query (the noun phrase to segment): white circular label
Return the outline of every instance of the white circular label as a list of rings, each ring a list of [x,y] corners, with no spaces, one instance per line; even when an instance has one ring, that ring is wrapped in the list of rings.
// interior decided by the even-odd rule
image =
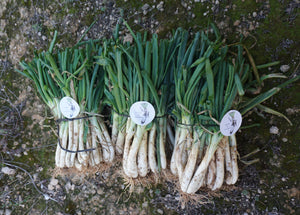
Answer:
[[[133,121],[134,122],[139,125],[143,125],[143,126],[148,124],[151,123],[155,116],[155,110],[153,106],[149,102],[145,101],[138,101],[140,102],[135,102],[130,108],[130,117]]]
[[[60,110],[64,117],[65,116],[67,118],[74,118],[79,114],[80,110],[80,108],[76,101],[70,97],[63,97],[60,102]]]
[[[240,127],[242,122],[242,117],[239,111],[235,110],[231,110],[227,112],[222,119],[220,125],[220,129],[221,133],[225,136],[230,136],[236,133]]]

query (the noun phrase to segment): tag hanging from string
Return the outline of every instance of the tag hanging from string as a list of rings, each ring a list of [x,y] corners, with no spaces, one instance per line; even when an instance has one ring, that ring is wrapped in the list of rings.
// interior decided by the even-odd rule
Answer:
[[[144,126],[152,122],[152,121],[155,117],[155,110],[151,103],[150,103],[146,101],[139,101],[132,104],[132,106],[130,108],[130,117],[134,123]]]
[[[222,119],[220,125],[220,129],[221,133],[225,136],[230,136],[236,133],[239,129],[242,123],[242,117],[239,111],[235,110],[231,110],[227,112]]]
[[[73,98],[69,97],[65,96],[67,97],[63,97],[60,101],[60,110],[64,117],[71,119],[77,117],[80,111],[80,108],[78,104]]]

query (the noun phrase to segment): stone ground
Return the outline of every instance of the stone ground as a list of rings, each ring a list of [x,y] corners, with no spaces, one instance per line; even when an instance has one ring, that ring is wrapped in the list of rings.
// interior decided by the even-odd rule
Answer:
[[[277,60],[281,60],[281,65],[264,72],[282,72],[291,77],[299,73],[300,52],[299,11],[300,5],[299,1],[233,1],[178,1],[161,1],[57,0],[52,1],[40,0],[0,0],[0,112],[1,116],[0,129],[6,128],[6,133],[0,133],[1,170],[0,175],[0,214],[244,214],[300,214],[299,193],[299,144],[300,84],[296,83],[274,97],[267,104],[287,115],[293,123],[292,127],[284,119],[261,113],[256,110],[248,115],[246,124],[259,123],[261,126],[243,130],[238,135],[240,178],[235,187],[227,187],[215,193],[208,193],[204,190],[200,192],[195,203],[188,202],[183,208],[182,200],[186,197],[178,192],[175,185],[170,182],[147,186],[143,183],[135,187],[134,192],[130,194],[118,168],[120,163],[104,172],[86,176],[72,174],[55,176],[52,170],[54,166],[54,153],[56,144],[55,125],[49,115],[49,111],[35,93],[33,85],[15,72],[20,60],[31,60],[34,51],[46,50],[56,29],[59,33],[58,47],[73,46],[93,22],[97,20],[84,39],[104,37],[109,37],[120,17],[126,18],[135,30],[146,30],[164,37],[175,27],[184,27],[192,32],[206,26],[209,20],[215,21],[228,42],[238,41],[241,35],[247,38],[246,42],[258,64]],[[121,27],[120,34],[131,40],[128,31]],[[248,157],[242,157],[256,150],[258,152]]]

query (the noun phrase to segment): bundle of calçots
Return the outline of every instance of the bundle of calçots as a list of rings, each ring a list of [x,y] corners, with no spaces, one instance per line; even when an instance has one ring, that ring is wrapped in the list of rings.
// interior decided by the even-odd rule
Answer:
[[[126,22],[127,27],[131,32],[134,39],[134,45],[128,43],[122,44],[122,41],[112,46],[104,43],[105,51],[99,58],[98,63],[105,67],[107,74],[107,89],[105,92],[108,102],[113,110],[112,135],[113,142],[116,144],[116,150],[118,154],[122,154],[123,158],[122,164],[125,175],[131,178],[142,177],[146,176],[149,170],[157,175],[161,169],[166,169],[167,165],[165,146],[167,131],[167,119],[166,115],[168,108],[173,101],[172,84],[172,71],[174,66],[176,45],[176,36],[168,40],[162,40],[158,41],[157,35],[153,35],[150,41],[146,40],[146,33],[142,39],[142,35],[138,33],[136,36]],[[140,123],[136,124],[133,119],[129,117],[130,108],[137,102],[148,102],[155,108],[155,119],[147,124]]]
[[[234,68],[227,59],[227,47],[223,47],[216,32],[217,38],[212,42],[204,32],[198,32],[188,46],[189,33],[184,30],[181,35],[181,41],[175,71],[175,107],[173,111],[177,122],[175,136],[175,145],[171,160],[171,172],[178,176],[181,189],[183,192],[194,193],[198,190],[200,186],[206,185],[213,189],[220,188],[223,182],[224,174],[224,164],[221,163],[225,156],[216,148],[221,148],[221,142],[223,142],[223,135],[219,132],[218,121],[231,107],[236,94],[236,89],[235,84],[231,78],[229,82],[229,74],[231,77],[235,73]],[[218,158],[216,163],[214,158],[215,152]],[[233,153],[233,158],[237,155]]]
[[[94,56],[101,54],[102,48],[91,40],[80,47],[76,46],[62,50],[58,50],[54,54],[53,49],[57,34],[55,31],[55,35],[48,51],[36,54],[33,60],[29,63],[21,62],[20,64],[23,70],[18,72],[25,76],[33,81],[40,96],[50,109],[54,118],[59,122],[59,141],[56,152],[55,159],[56,166],[60,168],[69,167],[76,167],[79,171],[84,167],[92,167],[102,162],[111,163],[114,158],[114,148],[111,142],[110,136],[102,117],[99,117],[103,109],[102,101],[104,93],[104,71],[102,67],[96,64]],[[66,116],[63,115],[61,108],[66,106]],[[65,104],[60,103],[64,98]]]
[[[51,110],[54,118],[60,120],[59,141],[56,153],[56,166],[60,168],[73,167],[83,171],[102,162],[111,163],[116,154],[122,155],[122,165],[125,175],[130,178],[144,177],[151,172],[158,178],[160,172],[170,167],[171,173],[178,177],[181,191],[191,194],[197,192],[201,186],[215,190],[220,188],[225,180],[228,185],[236,183],[238,176],[236,132],[239,128],[241,121],[238,117],[255,107],[271,113],[283,116],[279,113],[260,104],[272,96],[289,83],[298,80],[299,76],[252,98],[245,97],[245,92],[261,91],[261,82],[268,78],[287,78],[280,74],[272,74],[260,77],[257,70],[277,63],[255,66],[253,59],[246,48],[240,43],[228,46],[223,43],[218,31],[214,25],[210,26],[214,33],[196,32],[191,39],[190,32],[178,28],[169,39],[159,39],[154,33],[149,41],[147,35],[135,34],[125,21],[125,23],[134,40],[132,44],[125,42],[116,35],[113,39],[90,41],[53,53],[56,33],[48,51],[37,54],[31,63],[21,62],[23,70],[19,72],[35,82],[38,93]],[[67,120],[62,113],[60,102],[65,97],[75,100],[79,105],[79,114]],[[131,109],[138,103],[142,103],[142,109],[149,104],[155,113],[153,117],[149,117],[149,111],[141,110],[145,115],[140,115],[140,124],[131,113]],[[166,153],[167,131],[173,130],[167,122],[167,114],[175,120],[175,138],[169,132],[171,147],[173,151],[170,160]],[[109,105],[111,112],[111,132],[107,128],[102,117],[104,105]],[[230,132],[226,135],[220,131],[221,121],[229,114],[232,125],[226,125]]]
[[[186,193],[192,194],[198,191],[200,187],[206,187],[214,190],[219,189],[225,180],[228,185],[235,184],[238,178],[237,151],[237,146],[235,134],[241,123],[241,116],[251,109],[256,106],[280,116],[278,112],[262,107],[260,103],[269,98],[289,83],[298,79],[298,76],[279,86],[257,96],[251,99],[247,99],[244,95],[246,90],[252,90],[256,87],[260,88],[260,82],[268,78],[287,78],[280,74],[273,74],[261,77],[258,76],[257,67],[253,72],[245,61],[243,54],[244,48],[241,44],[235,44],[229,53],[229,47],[222,43],[217,29],[213,25],[212,27],[214,34],[209,36],[203,32],[196,33],[192,41],[188,46],[188,40],[189,36],[187,32],[182,32],[181,41],[178,53],[174,77],[175,81],[175,106],[173,113],[177,122],[176,124],[175,145],[171,160],[170,168],[172,173],[178,177],[181,190]],[[228,121],[224,120],[223,126],[225,131],[221,131],[222,125],[219,124],[228,115]],[[259,66],[259,68],[263,68],[278,63],[278,61],[273,63]],[[252,65],[255,66],[251,54],[248,59],[252,60]],[[253,80],[253,77],[258,78]],[[241,113],[235,110],[240,110]]]

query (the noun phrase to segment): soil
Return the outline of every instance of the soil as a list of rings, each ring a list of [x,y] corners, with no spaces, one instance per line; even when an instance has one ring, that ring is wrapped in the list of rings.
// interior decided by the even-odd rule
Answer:
[[[264,74],[281,72],[290,78],[300,74],[300,18],[299,14],[300,2],[296,0],[240,1],[196,0],[192,1],[170,0],[159,1],[153,0],[136,1],[118,0],[56,0],[52,1],[24,0],[0,0],[0,156],[0,214],[244,214],[300,214],[299,168],[300,160],[300,119],[300,82],[293,83],[264,104],[286,115],[291,120],[292,126],[284,118],[261,112],[255,109],[243,118],[243,126],[260,125],[240,130],[237,135],[238,144],[240,176],[238,182],[233,186],[226,186],[216,192],[201,190],[194,197],[189,197],[179,192],[175,184],[170,181],[161,181],[157,183],[146,183],[142,180],[138,181],[132,193],[122,174],[119,161],[105,171],[85,175],[74,172],[58,172],[54,170],[54,155],[56,147],[56,126],[49,111],[38,96],[32,83],[18,74],[14,69],[19,69],[19,62],[23,60],[28,61],[33,57],[33,53],[47,49],[56,29],[58,33],[57,47],[73,46],[84,35],[83,40],[110,37],[120,17],[125,18],[135,31],[146,31],[157,34],[161,37],[167,37],[170,32],[178,27],[188,29],[192,33],[207,26],[210,21],[215,22],[223,35],[227,44],[239,41],[242,37],[258,65],[268,62],[280,60],[280,65],[260,71]],[[264,83],[266,89],[282,82],[282,80],[271,80]],[[127,37],[128,41],[132,39],[125,27],[121,26],[119,35]],[[83,33],[95,22],[85,36]]]

